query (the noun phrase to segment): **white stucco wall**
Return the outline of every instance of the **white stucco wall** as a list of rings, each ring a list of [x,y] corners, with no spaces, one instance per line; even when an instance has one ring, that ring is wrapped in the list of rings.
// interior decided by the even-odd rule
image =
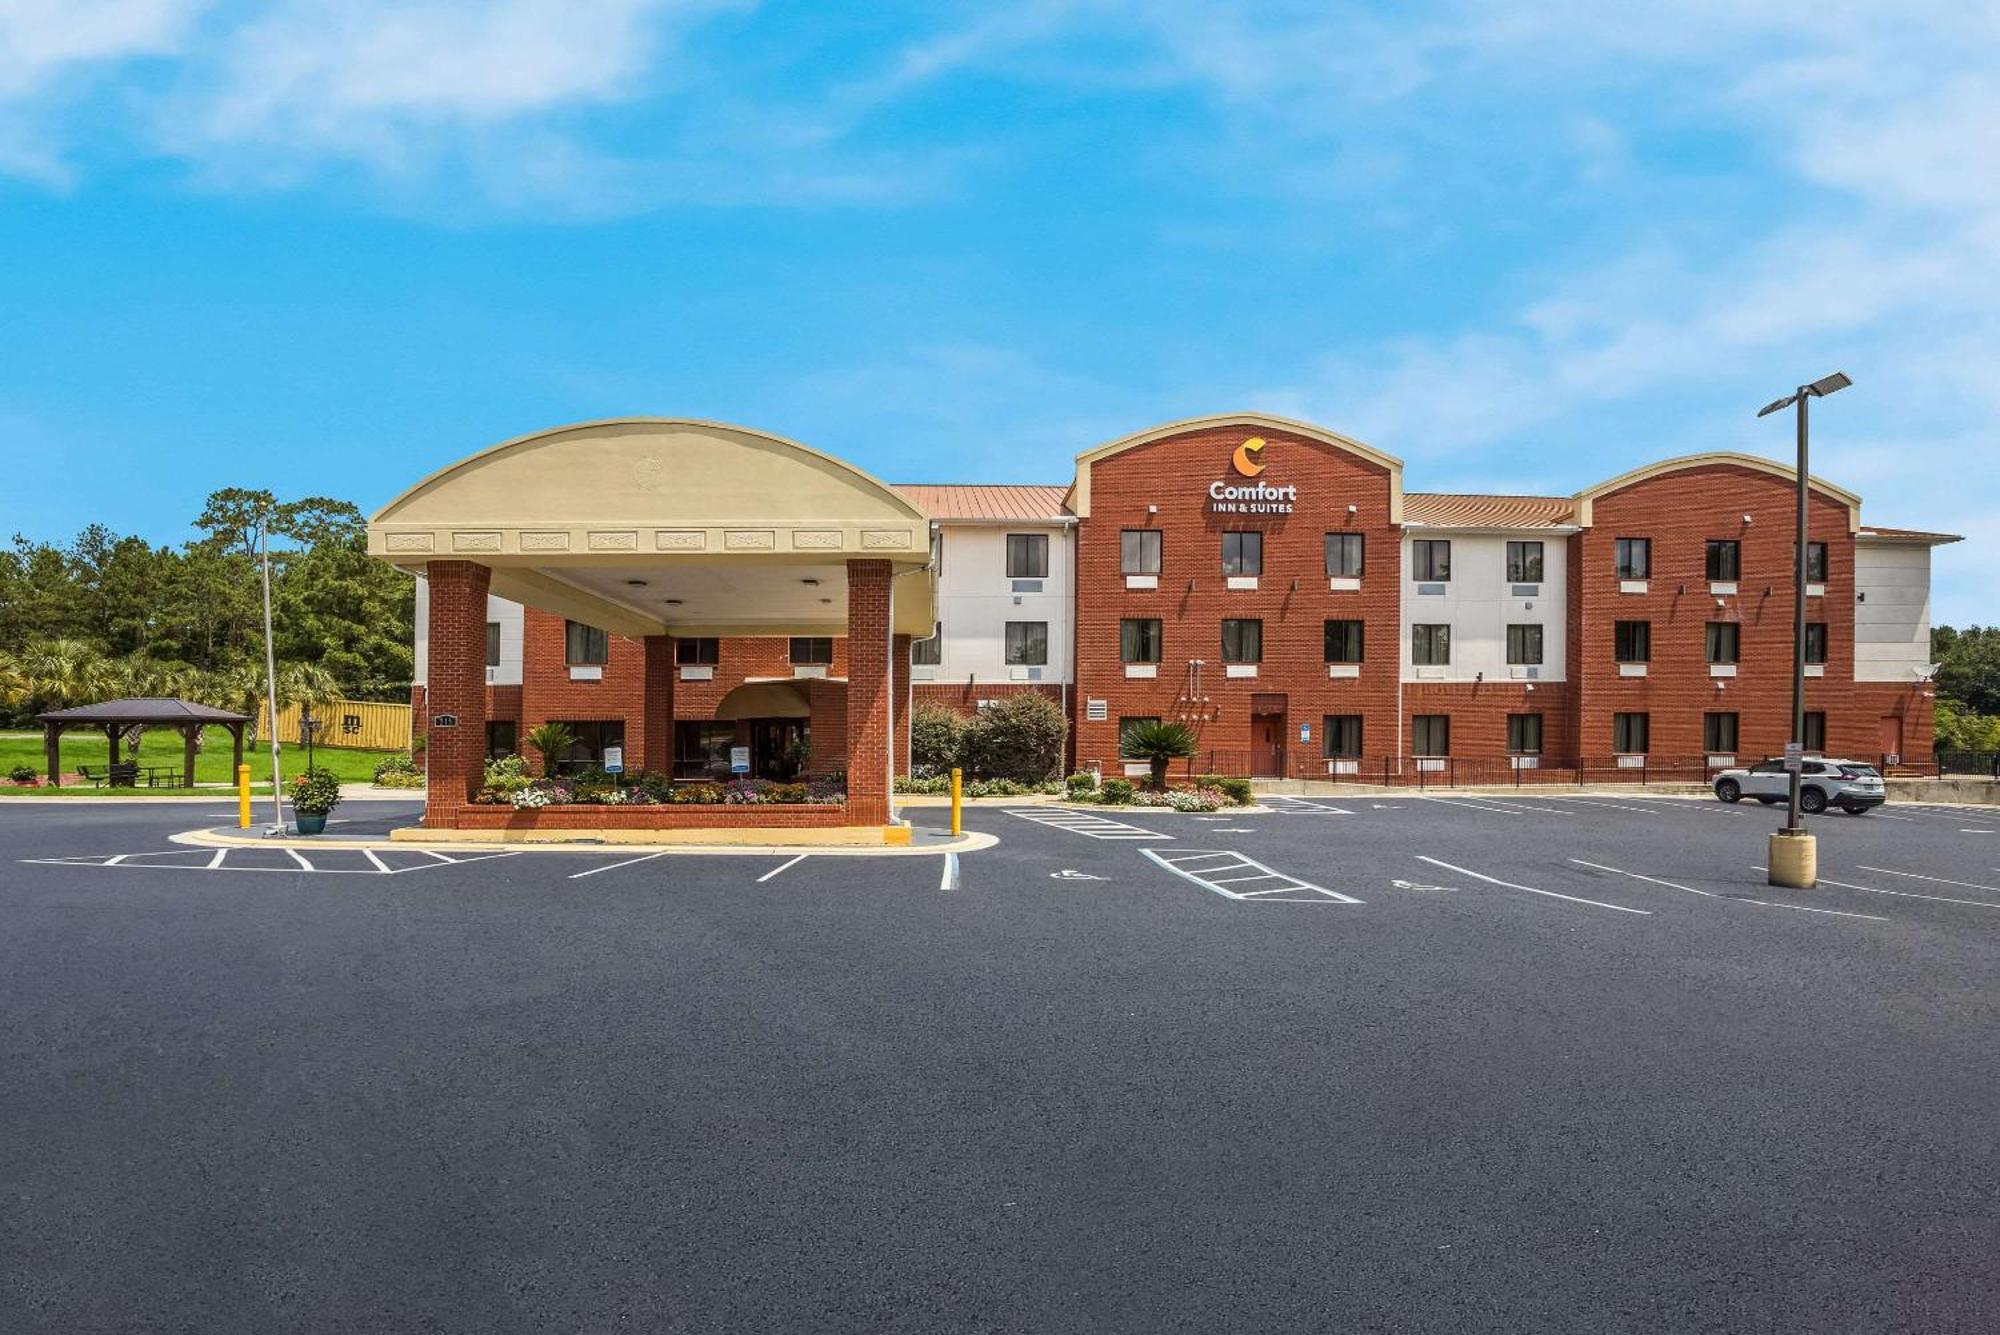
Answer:
[[[522,681],[523,639],[524,614],[522,605],[503,598],[488,596],[487,620],[500,623],[500,665],[488,670],[488,685],[519,685]],[[414,682],[420,685],[427,684],[428,583],[420,577],[415,587]]]
[[[940,664],[913,667],[913,681],[1064,684],[1070,681],[1074,609],[1072,593],[1073,527],[955,523],[941,523],[942,569],[938,585],[938,606],[943,638]],[[1048,572],[1039,592],[1015,590],[1006,573],[1005,540],[1009,533],[1045,533],[1048,537]],[[1036,670],[1011,667],[1005,662],[1005,624],[1010,621],[1042,621],[1048,624],[1048,663]]]
[[[1856,544],[1855,677],[1858,681],[1912,682],[1930,659],[1930,549],[1926,546],[1862,542]]]
[[[1560,681],[1566,676],[1566,535],[1458,533],[1434,530],[1413,530],[1405,534],[1403,555],[1402,628],[1398,653],[1403,681],[1472,681],[1482,672],[1487,681],[1529,680]],[[1419,594],[1419,587],[1430,582],[1414,579],[1410,544],[1417,539],[1443,539],[1452,542],[1451,577],[1441,594]],[[1506,543],[1519,540],[1540,541],[1543,547],[1543,579],[1535,597],[1516,597],[1506,576]],[[1537,676],[1514,678],[1506,661],[1506,627],[1510,624],[1540,624],[1543,628],[1543,659]],[[1441,669],[1414,666],[1412,626],[1436,623],[1451,625],[1451,663]]]

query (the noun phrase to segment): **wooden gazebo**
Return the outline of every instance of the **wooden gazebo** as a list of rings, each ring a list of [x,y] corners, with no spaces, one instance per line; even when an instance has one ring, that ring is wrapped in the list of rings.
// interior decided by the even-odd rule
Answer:
[[[50,786],[61,786],[60,738],[65,729],[102,730],[108,739],[108,762],[114,784],[120,764],[121,735],[132,726],[171,727],[181,734],[184,744],[183,786],[193,788],[199,731],[210,724],[228,728],[234,741],[233,774],[243,761],[245,727],[251,723],[251,717],[176,698],[134,698],[114,700],[42,714],[38,719],[44,725],[46,757]]]

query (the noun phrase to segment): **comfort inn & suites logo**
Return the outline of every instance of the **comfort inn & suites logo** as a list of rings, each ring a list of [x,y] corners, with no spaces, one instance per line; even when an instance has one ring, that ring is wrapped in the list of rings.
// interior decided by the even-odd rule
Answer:
[[[1235,451],[1232,457],[1232,465],[1238,474],[1245,477],[1254,478],[1263,472],[1268,465],[1254,460],[1254,456],[1265,448],[1266,440],[1254,437],[1244,441]]]
[[[1296,485],[1277,486],[1261,482],[1250,485],[1234,485],[1220,480],[1210,484],[1208,491],[1211,513],[1250,514],[1290,514],[1298,497]],[[1251,437],[1236,448],[1231,457],[1231,467],[1240,477],[1255,478],[1269,466],[1255,457],[1268,444],[1263,438]]]

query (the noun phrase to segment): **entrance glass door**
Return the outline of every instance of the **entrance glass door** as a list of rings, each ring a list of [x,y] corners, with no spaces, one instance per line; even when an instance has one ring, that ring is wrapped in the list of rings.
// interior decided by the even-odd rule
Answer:
[[[806,751],[807,724],[804,719],[750,719],[751,777],[784,782],[793,781],[803,771]]]

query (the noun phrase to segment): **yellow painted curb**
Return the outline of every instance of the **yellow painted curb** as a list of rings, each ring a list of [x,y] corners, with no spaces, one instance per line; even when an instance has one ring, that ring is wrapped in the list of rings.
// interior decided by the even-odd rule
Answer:
[[[875,843],[792,843],[640,842],[630,837],[639,834],[659,835],[657,831],[620,831],[611,833],[625,836],[600,843],[554,842],[518,838],[519,832],[421,830],[394,831],[389,838],[365,839],[320,836],[276,838],[213,830],[191,830],[169,836],[172,843],[211,848],[267,848],[309,850],[437,850],[468,851],[480,849],[559,854],[650,853],[718,856],[809,854],[813,856],[928,856],[979,851],[999,844],[997,836],[975,832],[918,843],[908,828],[856,827],[858,832],[874,835]],[[489,836],[506,833],[518,837],[501,840]],[[589,835],[583,831],[562,833]]]

